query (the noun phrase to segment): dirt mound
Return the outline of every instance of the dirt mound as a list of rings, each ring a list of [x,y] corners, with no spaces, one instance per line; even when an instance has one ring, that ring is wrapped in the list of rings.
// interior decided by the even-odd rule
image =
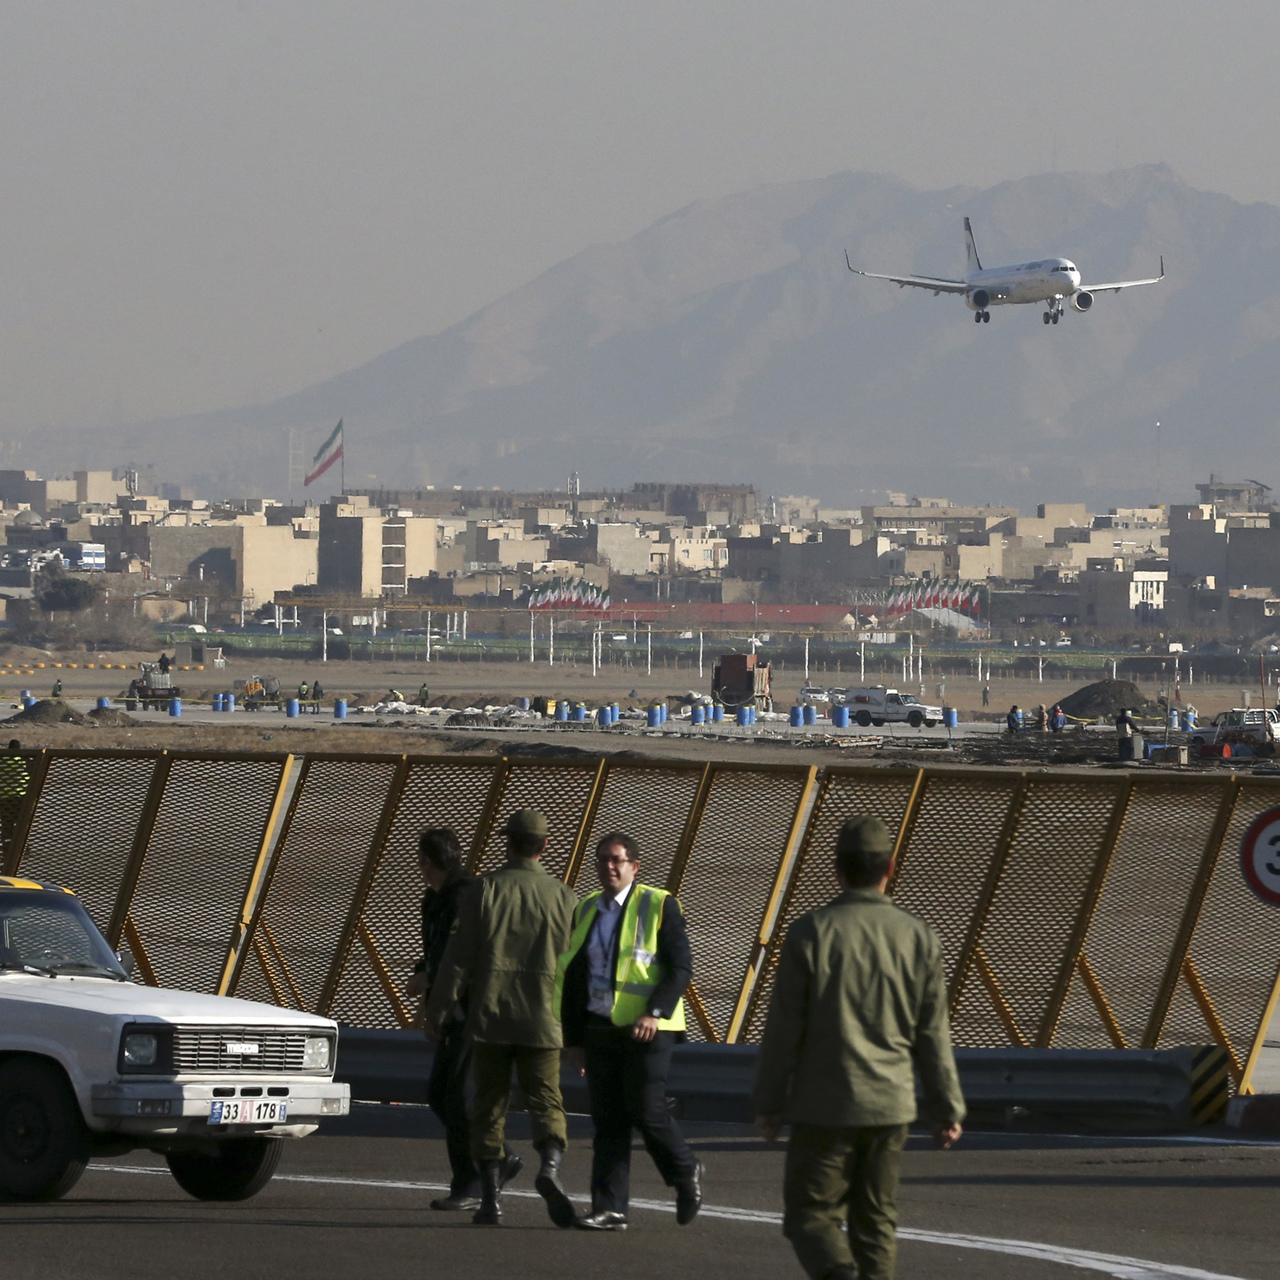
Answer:
[[[138,726],[144,723],[122,711],[114,708],[96,708],[88,713],[88,720],[97,724],[101,727],[129,727]]]
[[[473,712],[457,711],[444,721],[446,727],[456,728],[463,727],[470,728],[489,727],[493,723],[488,716],[481,712]]]
[[[30,723],[44,725],[62,724],[85,725],[92,723],[89,718],[59,699],[41,699],[29,707],[8,718],[7,723]]]
[[[1081,719],[1112,718],[1125,708],[1138,715],[1158,714],[1158,709],[1154,703],[1150,702],[1133,682],[1119,680],[1103,680],[1080,689],[1059,700],[1059,704],[1066,715]]]

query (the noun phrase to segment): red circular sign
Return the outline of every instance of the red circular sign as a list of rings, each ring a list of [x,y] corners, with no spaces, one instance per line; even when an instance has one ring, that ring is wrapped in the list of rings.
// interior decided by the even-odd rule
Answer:
[[[1243,838],[1240,852],[1241,868],[1245,881],[1256,896],[1273,906],[1280,906],[1280,806],[1266,811],[1254,820]]]

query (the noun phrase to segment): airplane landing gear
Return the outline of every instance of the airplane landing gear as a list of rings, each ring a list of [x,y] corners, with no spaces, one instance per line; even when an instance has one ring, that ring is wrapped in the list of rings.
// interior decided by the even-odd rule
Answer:
[[[989,323],[990,317],[989,311],[976,311],[974,314],[975,323]]]
[[[1043,323],[1047,325],[1048,323],[1058,324],[1060,319],[1064,313],[1064,308],[1059,300],[1049,306],[1049,308],[1043,316]]]

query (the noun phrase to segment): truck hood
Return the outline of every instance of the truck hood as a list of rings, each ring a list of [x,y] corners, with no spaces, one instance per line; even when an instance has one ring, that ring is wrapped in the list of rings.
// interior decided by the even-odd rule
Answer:
[[[305,1013],[256,1002],[115,981],[103,978],[83,976],[44,977],[16,972],[1,972],[0,977],[0,1001],[13,999],[141,1021],[150,1020],[187,1024],[319,1027],[335,1028],[333,1021]]]

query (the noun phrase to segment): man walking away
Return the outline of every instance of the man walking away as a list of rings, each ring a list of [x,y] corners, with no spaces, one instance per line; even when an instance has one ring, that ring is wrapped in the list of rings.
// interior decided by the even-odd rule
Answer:
[[[480,1208],[480,1175],[471,1154],[466,1091],[472,1056],[472,1045],[465,1033],[466,993],[447,1015],[435,1050],[426,1098],[445,1128],[451,1178],[449,1195],[431,1201],[431,1209],[474,1212]],[[430,828],[420,833],[417,864],[426,889],[421,904],[422,958],[405,988],[410,999],[429,995],[438,977],[442,958],[457,914],[460,897],[477,879],[463,868],[463,852],[456,834],[450,828]],[[508,1150],[503,1160],[502,1185],[512,1180],[523,1167],[523,1161]]]
[[[989,706],[991,690],[988,682],[983,685],[982,692],[982,706],[985,707]]]
[[[1006,716],[1006,731],[1009,735],[1014,736],[1018,735],[1021,730],[1021,714],[1016,704],[1014,704]]]
[[[569,944],[576,898],[566,884],[550,875],[541,864],[549,833],[545,816],[534,808],[513,812],[506,825],[508,860],[504,867],[482,878],[460,898],[458,916],[424,1015],[428,1036],[439,1037],[462,992],[469,990],[465,1031],[473,1040],[475,1096],[469,1113],[472,1155],[480,1169],[482,1202],[472,1221],[481,1225],[500,1225],[505,1123],[513,1067],[525,1096],[542,1165],[534,1183],[557,1227],[572,1227],[576,1215],[559,1179],[562,1158],[567,1145],[567,1128],[559,1084],[561,1029],[553,1007],[557,960]]]
[[[675,1040],[684,1038],[685,1016],[682,996],[692,977],[692,960],[684,919],[674,894],[638,883],[639,857],[636,841],[623,833],[605,835],[596,847],[596,871],[602,889],[588,896],[577,908],[572,938],[560,965],[557,1001],[566,1043],[584,1058],[595,1133],[591,1182],[592,1212],[575,1223],[582,1229],[621,1230],[627,1228],[632,1129],[638,1130],[666,1185],[676,1187],[678,1224],[691,1223],[702,1204],[704,1168],[687,1144],[666,1107],[666,1086]]]
[[[1050,728],[1052,732],[1056,734],[1061,732],[1065,729],[1067,722],[1067,717],[1059,705],[1055,705],[1050,716]]]
[[[901,1153],[917,1109],[913,1073],[918,1073],[936,1144],[946,1148],[959,1139],[965,1110],[951,1048],[940,943],[929,925],[893,905],[885,891],[893,870],[893,839],[880,819],[862,815],[846,821],[837,837],[835,867],[840,893],[830,904],[801,916],[788,931],[781,955],[757,1068],[755,1103],[758,1129],[772,1142],[785,1121],[793,1125],[784,1174],[784,1231],[806,1273],[815,1280],[893,1280],[896,1252],[896,1198]]]

